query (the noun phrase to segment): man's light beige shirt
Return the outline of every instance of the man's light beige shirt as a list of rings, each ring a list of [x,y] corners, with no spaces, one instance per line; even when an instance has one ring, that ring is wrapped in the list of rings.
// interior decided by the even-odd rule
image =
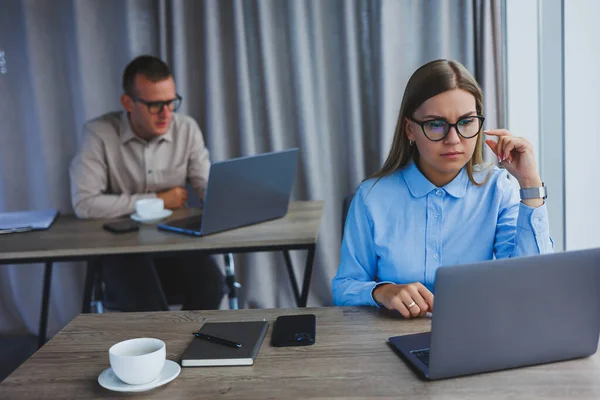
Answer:
[[[134,213],[135,203],[139,199],[156,197],[156,193],[176,187],[184,187],[188,182],[202,200],[207,185],[210,166],[209,153],[205,146],[202,134],[197,124],[191,117],[175,114],[169,130],[166,134],[148,141],[139,138],[133,133],[126,112],[116,112],[106,114],[84,124],[82,146],[70,166],[71,192],[72,204],[77,216],[81,218],[111,218]]]

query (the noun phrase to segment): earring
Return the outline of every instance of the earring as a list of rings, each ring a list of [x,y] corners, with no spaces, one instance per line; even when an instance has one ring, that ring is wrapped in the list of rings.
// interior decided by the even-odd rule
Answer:
[[[411,140],[409,140],[409,145],[412,146],[413,146],[415,142]]]

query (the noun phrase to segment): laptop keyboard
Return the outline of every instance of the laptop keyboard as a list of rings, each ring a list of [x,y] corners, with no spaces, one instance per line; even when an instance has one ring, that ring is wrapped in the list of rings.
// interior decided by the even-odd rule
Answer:
[[[429,359],[430,349],[420,349],[422,350],[417,350],[411,351],[411,354],[421,361],[424,365],[428,366],[429,362]]]

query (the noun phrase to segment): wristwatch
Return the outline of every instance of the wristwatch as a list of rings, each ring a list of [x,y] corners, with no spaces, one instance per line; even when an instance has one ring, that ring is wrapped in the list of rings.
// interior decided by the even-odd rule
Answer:
[[[538,198],[545,199],[547,198],[547,190],[544,183],[543,182],[541,187],[527,188],[521,188],[520,190],[520,194],[521,200],[534,199]]]

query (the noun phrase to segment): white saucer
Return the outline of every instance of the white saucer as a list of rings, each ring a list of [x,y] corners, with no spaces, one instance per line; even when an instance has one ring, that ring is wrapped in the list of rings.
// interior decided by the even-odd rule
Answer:
[[[98,383],[103,387],[109,390],[121,392],[138,392],[147,391],[163,385],[172,381],[180,374],[181,368],[178,363],[170,360],[166,360],[163,368],[158,377],[154,380],[146,384],[136,385],[127,384],[122,381],[116,376],[111,368],[106,369],[98,376]]]
[[[173,211],[168,209],[164,209],[164,210],[154,216],[150,218],[143,218],[136,213],[135,213],[131,215],[131,219],[135,221],[147,224],[151,224],[159,222],[159,221],[172,215]]]

